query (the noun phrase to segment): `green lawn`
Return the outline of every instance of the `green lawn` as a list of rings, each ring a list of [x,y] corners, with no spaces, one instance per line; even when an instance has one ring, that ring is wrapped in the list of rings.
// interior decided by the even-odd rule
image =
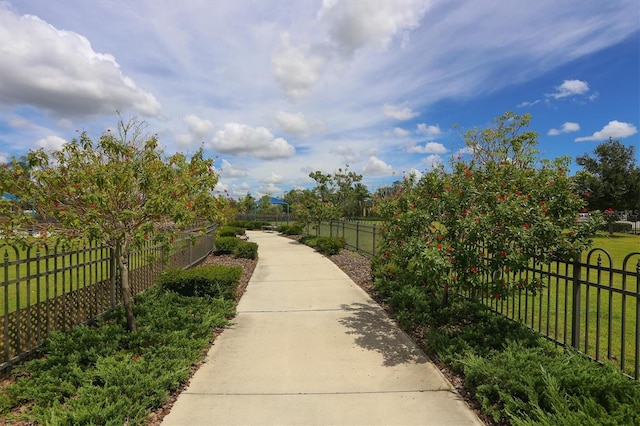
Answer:
[[[637,351],[636,347],[637,331],[636,318],[640,297],[639,279],[636,273],[640,260],[640,255],[630,255],[623,267],[628,274],[624,278],[621,272],[625,258],[632,253],[640,252],[640,235],[624,234],[615,234],[611,237],[605,235],[594,238],[592,249],[582,253],[582,261],[592,266],[581,268],[581,280],[600,285],[596,286],[582,284],[580,295],[580,350],[599,361],[609,359],[620,366],[624,363],[624,370],[627,374],[636,376]],[[530,327],[553,339],[568,345],[572,343],[571,328],[571,317],[573,302],[573,264],[556,263],[543,267],[535,267],[536,271],[527,272],[530,278],[539,277],[544,283],[544,289],[536,295],[517,293],[499,300],[489,299],[485,302],[509,317],[521,321]],[[332,226],[324,222],[319,229],[318,234],[344,237],[348,245],[369,254],[374,252],[374,244],[379,237],[379,230],[374,237],[372,222],[334,222]],[[316,234],[315,228],[311,228],[308,233]],[[610,272],[607,268],[615,268],[618,272]]]
[[[38,303],[78,289],[104,281],[111,277],[111,262],[109,249],[96,243],[82,242],[72,247],[36,245],[29,248],[0,244],[0,276],[2,293],[0,293],[0,314]],[[148,256],[159,255],[159,250],[153,247],[141,253],[130,256],[130,267],[132,271],[147,265],[152,259]],[[184,249],[186,241],[176,242],[169,256]]]
[[[67,248],[60,246],[44,246],[35,245],[29,248],[24,248],[7,245],[0,245],[0,274],[3,292],[0,296],[0,314],[14,311],[18,307],[24,307],[28,304],[33,304],[101,281],[109,277],[109,250],[94,244],[87,243],[73,248]]]
[[[599,237],[595,239],[591,254],[587,259],[588,252],[582,254],[582,262],[589,265],[581,267],[579,350],[595,359],[612,361],[623,368],[624,372],[637,378],[639,373],[637,339],[640,334],[637,314],[640,301],[640,279],[637,274],[637,268],[640,257],[640,236],[636,235],[620,234],[613,237]],[[574,296],[573,287],[573,264],[555,263],[535,272],[529,271],[529,277],[535,276],[543,280],[544,288],[536,295],[515,293],[500,300],[485,300],[493,308],[512,318],[523,322],[532,328],[553,339],[568,345],[572,345],[571,322]],[[624,268],[627,273],[622,274],[623,260],[629,256]]]

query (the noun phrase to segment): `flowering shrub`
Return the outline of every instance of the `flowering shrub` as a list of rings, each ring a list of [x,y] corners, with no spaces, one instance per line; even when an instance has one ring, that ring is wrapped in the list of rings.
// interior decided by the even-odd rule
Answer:
[[[401,187],[393,196],[377,201],[377,211],[385,219],[378,254],[374,261],[375,276],[379,292],[389,300],[401,287],[419,288],[434,309],[446,300],[450,287],[474,295],[488,294],[497,299],[517,288],[536,291],[541,284],[536,280],[524,279],[520,273],[534,260],[543,263],[554,259],[570,257],[584,248],[595,228],[591,222],[577,223],[577,214],[583,206],[583,199],[574,192],[572,180],[567,176],[568,158],[537,161],[533,148],[537,134],[533,132],[518,134],[519,128],[528,124],[528,116],[515,116],[509,113],[498,119],[496,128],[466,133],[466,141],[476,154],[470,162],[460,159],[452,164],[450,173],[443,167],[437,168],[417,179],[413,176],[406,178]]]

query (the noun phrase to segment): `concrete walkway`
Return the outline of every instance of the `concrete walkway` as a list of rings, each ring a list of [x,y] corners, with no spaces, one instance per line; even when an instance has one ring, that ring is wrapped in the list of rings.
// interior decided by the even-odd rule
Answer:
[[[308,247],[273,233],[254,231],[248,233],[250,240],[259,244],[259,261],[246,291],[238,306],[235,322],[217,338],[205,361],[163,421],[163,425],[477,425],[482,424],[440,372],[403,332],[393,325],[382,309],[343,272],[329,260]]]

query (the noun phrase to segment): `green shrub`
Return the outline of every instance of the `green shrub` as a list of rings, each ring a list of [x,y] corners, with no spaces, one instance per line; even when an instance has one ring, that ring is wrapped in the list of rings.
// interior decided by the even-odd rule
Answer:
[[[220,237],[234,237],[237,235],[243,235],[245,234],[245,230],[244,228],[228,226],[228,225],[220,228],[217,232],[217,236]]]
[[[258,245],[252,242],[248,242],[240,240],[235,247],[233,253],[235,258],[257,259]]]
[[[238,267],[232,267],[221,265],[208,265],[185,270],[175,268],[164,271],[159,278],[159,283],[163,289],[177,293],[184,296],[190,296],[201,297],[206,296],[216,298],[235,299],[237,285],[242,274],[242,268]]]
[[[233,236],[225,236],[221,237],[217,237],[215,241],[215,245],[214,252],[216,254],[232,254],[238,244],[243,241]]]
[[[301,243],[313,248],[317,247],[316,246],[317,238],[319,237],[308,235],[304,235],[306,236],[301,237],[299,241]]]
[[[617,425],[640,424],[640,384],[623,376],[614,364],[600,365],[571,350],[557,347],[523,325],[491,311],[477,301],[471,301],[452,294],[449,305],[426,313],[430,309],[394,292],[394,309],[399,308],[398,317],[415,325],[427,320],[429,325],[423,337],[429,352],[434,354],[452,370],[465,376],[465,385],[481,404],[482,410],[498,424],[531,425],[564,425],[600,424]]]
[[[262,226],[266,225],[270,225],[270,223],[269,222],[261,221],[248,221],[244,222],[244,228],[250,230],[258,230],[262,229]]]
[[[345,240],[340,237],[331,237],[321,236],[317,237],[315,245],[316,250],[321,253],[328,256],[338,254],[341,249],[345,247]]]
[[[53,332],[44,344],[41,357],[15,367],[14,371],[19,377],[15,383],[4,386],[0,395],[0,417],[8,423],[27,424],[98,424],[103,425],[144,424],[151,411],[161,406],[188,378],[191,367],[202,357],[204,349],[210,345],[212,330],[225,324],[234,313],[234,302],[229,300],[187,297],[163,291],[157,286],[136,297],[134,308],[139,327],[136,333],[128,332],[121,307],[101,318],[93,326],[80,326],[64,332]]]
[[[465,362],[465,385],[476,394],[484,409],[496,422],[518,419],[520,424],[608,424],[617,425],[640,424],[640,385],[622,376],[615,366],[609,365],[602,366],[573,351],[564,353],[550,343],[541,340],[538,347],[526,348],[516,343],[511,343],[502,351],[485,358],[471,356]]]
[[[302,225],[296,224],[293,224],[289,225],[282,225],[277,228],[277,231],[285,235],[301,235],[303,231],[303,229]]]
[[[247,221],[238,220],[234,220],[227,223],[226,226],[234,227],[238,228],[249,229],[246,225],[247,225]]]

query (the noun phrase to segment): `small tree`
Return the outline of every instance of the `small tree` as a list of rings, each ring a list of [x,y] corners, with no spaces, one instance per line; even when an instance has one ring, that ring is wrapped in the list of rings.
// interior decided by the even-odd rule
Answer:
[[[211,159],[204,158],[202,148],[189,159],[179,153],[166,159],[159,148],[157,136],[143,137],[144,123],[134,118],[126,122],[119,119],[116,136],[109,130],[94,143],[85,131],[78,138],[64,145],[61,150],[49,153],[42,149],[30,152],[27,159],[32,172],[28,176],[17,162],[3,170],[3,186],[22,199],[31,201],[44,222],[36,223],[27,215],[13,216],[21,223],[39,227],[41,231],[67,239],[80,237],[101,241],[115,251],[121,274],[121,284],[126,318],[130,332],[137,329],[132,307],[132,298],[129,280],[128,257],[132,250],[151,237],[168,245],[172,235],[199,220],[215,221],[219,219],[220,201],[211,195],[218,178]]]
[[[447,173],[443,167],[425,174],[419,181],[412,176],[405,179],[402,186],[393,196],[382,199],[378,205],[378,212],[385,220],[376,271],[378,283],[394,292],[400,287],[418,289],[408,293],[413,298],[422,293],[433,307],[445,300],[450,287],[456,287],[473,295],[488,294],[498,298],[516,288],[538,291],[540,283],[518,274],[527,268],[531,260],[544,263],[554,259],[570,257],[578,253],[589,243],[588,238],[594,231],[594,224],[576,224],[577,215],[583,204],[567,174],[569,159],[539,160],[535,157],[536,133],[523,130],[529,125],[529,115],[519,116],[508,113],[497,119],[494,127],[483,130],[472,129],[465,136],[465,141],[476,155],[471,162],[458,161],[452,164],[452,171]]]

